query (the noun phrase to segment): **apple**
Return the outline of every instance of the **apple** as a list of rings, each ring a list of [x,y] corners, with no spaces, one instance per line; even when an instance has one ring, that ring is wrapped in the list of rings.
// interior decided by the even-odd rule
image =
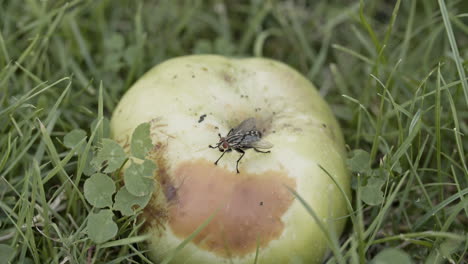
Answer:
[[[257,256],[259,263],[317,263],[323,260],[328,247],[324,233],[294,193],[303,198],[327,228],[338,236],[342,231],[347,213],[345,198],[331,178],[319,166],[323,167],[349,196],[350,190],[350,175],[346,169],[344,141],[340,128],[329,107],[309,81],[287,65],[270,59],[256,58],[237,59],[211,55],[198,55],[175,58],[164,62],[150,70],[129,89],[116,108],[111,121],[112,137],[126,146],[134,129],[143,122],[150,122],[152,140],[155,145],[150,155],[158,166],[154,176],[157,182],[152,199],[142,214],[146,221],[146,230],[151,236],[148,247],[155,261],[161,261],[203,224],[208,224],[176,254],[171,263],[253,263]],[[228,152],[216,165],[214,163],[222,153],[207,146],[219,143],[218,133],[223,137],[247,118],[255,118],[257,131],[262,133],[261,140],[271,143],[270,153],[260,153],[248,148],[239,164],[239,174],[236,170],[236,162],[241,154],[235,151]]]

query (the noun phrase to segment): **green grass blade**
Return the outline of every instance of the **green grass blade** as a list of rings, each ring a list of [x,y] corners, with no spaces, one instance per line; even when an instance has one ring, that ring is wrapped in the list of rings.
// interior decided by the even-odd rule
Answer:
[[[448,38],[453,55],[456,66],[461,82],[465,99],[466,104],[468,105],[468,83],[466,79],[465,69],[464,69],[455,37],[450,21],[449,14],[444,0],[438,0],[440,10]]]
[[[429,218],[430,218],[438,212],[448,206],[449,204],[458,199],[464,199],[464,196],[468,194],[468,188],[465,188],[459,192],[450,196],[450,197],[446,199],[442,202],[440,203],[430,210],[420,218],[416,221],[413,228],[418,229],[427,222]]]
[[[339,249],[339,245],[336,237],[333,237],[331,233],[326,226],[315,212],[305,200],[293,189],[288,186],[285,185],[285,189],[286,187],[295,197],[302,205],[306,211],[310,214],[322,232],[325,237],[327,241],[328,246],[332,251],[337,260],[338,263],[342,264],[346,263]]]

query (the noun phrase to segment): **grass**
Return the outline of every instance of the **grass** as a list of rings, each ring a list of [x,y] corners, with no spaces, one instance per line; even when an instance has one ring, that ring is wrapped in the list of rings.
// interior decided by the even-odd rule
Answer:
[[[91,126],[91,122],[110,116],[120,97],[144,72],[165,59],[195,53],[212,53],[230,56],[260,56],[278,59],[294,67],[315,83],[332,107],[342,126],[349,150],[362,149],[367,155],[365,170],[353,174],[354,198],[351,203],[353,214],[341,239],[325,262],[364,263],[389,254],[396,257],[406,254],[416,263],[463,263],[467,261],[468,191],[468,82],[466,75],[468,52],[468,2],[461,0],[349,1],[343,0],[321,1],[207,1],[33,1],[0,0],[0,189],[0,263],[12,252],[11,263],[150,263],[140,242],[146,239],[131,228],[139,225],[135,217],[116,218],[119,228],[116,240],[96,246],[83,233],[90,208],[83,197],[85,160],[77,158],[62,142],[64,135],[75,128],[92,131],[97,140],[103,137],[105,126]]]

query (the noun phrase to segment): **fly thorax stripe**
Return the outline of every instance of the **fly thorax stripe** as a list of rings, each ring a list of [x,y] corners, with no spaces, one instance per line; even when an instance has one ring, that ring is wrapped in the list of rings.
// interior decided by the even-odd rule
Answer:
[[[227,140],[230,145],[235,145],[233,146],[238,145],[241,141],[242,143],[242,141],[245,136],[246,135],[239,134],[235,134],[237,135],[230,136]]]

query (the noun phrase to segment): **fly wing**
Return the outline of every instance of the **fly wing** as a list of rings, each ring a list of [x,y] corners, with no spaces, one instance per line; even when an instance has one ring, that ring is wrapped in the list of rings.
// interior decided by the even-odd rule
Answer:
[[[254,143],[260,140],[260,139],[257,134],[249,133],[240,133],[238,134],[234,134],[230,136],[229,136],[227,140],[230,145],[234,147],[247,148],[251,148],[253,143]]]
[[[238,126],[233,129],[232,133],[229,134],[233,135],[238,134],[242,134],[250,131],[255,130],[256,125],[256,121],[255,118],[248,118],[240,123]]]
[[[252,142],[251,145],[253,148],[262,149],[269,149],[273,147],[273,144],[265,140],[259,139],[261,140],[255,141],[257,142]]]

